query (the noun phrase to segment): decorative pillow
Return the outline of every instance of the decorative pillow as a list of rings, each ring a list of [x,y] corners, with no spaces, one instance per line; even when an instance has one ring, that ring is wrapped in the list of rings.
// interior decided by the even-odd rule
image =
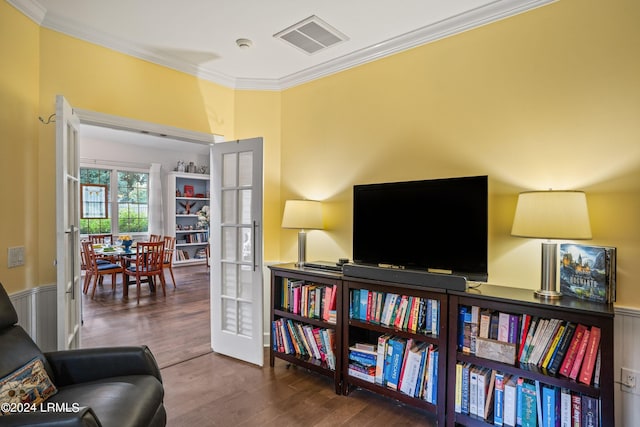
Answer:
[[[43,402],[58,391],[51,381],[45,369],[42,361],[39,358],[35,358],[22,367],[10,374],[0,380],[0,403],[27,403],[37,405]],[[0,415],[7,414],[0,411]]]

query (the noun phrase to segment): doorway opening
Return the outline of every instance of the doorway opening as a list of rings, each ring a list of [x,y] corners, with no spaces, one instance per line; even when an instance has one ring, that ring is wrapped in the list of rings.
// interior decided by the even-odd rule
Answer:
[[[80,346],[85,347],[128,345],[148,345],[156,357],[161,368],[173,365],[211,352],[209,278],[208,265],[203,264],[174,268],[176,289],[167,271],[167,298],[163,297],[162,292],[150,293],[144,284],[142,302],[137,305],[135,297],[125,301],[122,297],[122,284],[117,285],[117,291],[113,293],[109,277],[92,300],[91,293],[82,295],[82,328]],[[160,208],[163,213],[166,194],[166,174],[176,168],[179,161],[209,166],[209,143],[222,141],[222,137],[196,133],[90,112],[76,111],[81,121],[79,136],[80,166],[84,168],[125,171],[149,171],[151,164],[160,165],[162,204]],[[143,240],[148,237],[148,233],[140,232],[134,238]],[[114,236],[122,233],[116,221],[113,231]],[[167,234],[169,224],[162,224],[162,234]]]

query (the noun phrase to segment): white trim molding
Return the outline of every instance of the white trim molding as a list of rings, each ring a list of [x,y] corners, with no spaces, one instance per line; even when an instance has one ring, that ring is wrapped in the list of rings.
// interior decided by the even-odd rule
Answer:
[[[209,134],[175,127],[167,125],[158,124],[89,110],[74,108],[74,111],[78,116],[82,124],[92,125],[121,130],[140,132],[147,134],[202,144],[212,144],[224,141],[223,135],[213,134]]]
[[[464,32],[476,28],[544,6],[558,0],[495,0],[476,8],[444,20],[426,26],[405,34],[289,75],[274,79],[244,78],[237,78],[212,70],[205,70],[197,64],[154,52],[142,46],[132,44],[106,34],[88,28],[78,23],[70,23],[62,17],[52,16],[36,0],[6,0],[12,5],[38,24],[49,29],[147,61],[198,77],[229,88],[244,90],[280,90],[292,87],[317,79],[422,45]]]
[[[621,306],[615,305],[614,307],[614,311],[616,316],[627,316],[640,318],[640,309],[631,307]]]

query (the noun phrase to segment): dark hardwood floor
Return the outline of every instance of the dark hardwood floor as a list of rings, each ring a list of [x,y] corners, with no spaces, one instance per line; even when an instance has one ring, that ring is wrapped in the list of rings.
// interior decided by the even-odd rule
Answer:
[[[338,425],[363,426],[435,426],[430,414],[363,390],[354,390],[347,396],[336,395],[331,380],[277,359],[274,368],[268,366],[268,351],[265,349],[265,364],[262,368],[214,353],[210,349],[210,337],[208,273],[205,266],[175,267],[177,289],[168,281],[166,299],[161,292],[150,293],[147,286],[143,285],[140,305],[135,302],[135,287],[131,287],[129,301],[123,301],[121,284],[113,294],[109,277],[96,291],[95,300],[83,295],[82,347],[147,344],[153,352],[161,369],[165,386],[165,401],[169,426],[334,426]]]
[[[178,288],[174,288],[169,276],[166,289],[167,295],[165,299],[160,289],[154,293],[149,292],[148,285],[142,284],[140,303],[136,303],[135,286],[129,287],[129,300],[123,300],[121,278],[119,274],[116,292],[112,292],[110,277],[105,277],[103,286],[98,286],[93,300],[87,295],[83,295],[83,306],[82,347],[88,347],[145,344],[152,350],[161,368],[210,352],[209,293],[209,277],[205,265],[174,268]]]

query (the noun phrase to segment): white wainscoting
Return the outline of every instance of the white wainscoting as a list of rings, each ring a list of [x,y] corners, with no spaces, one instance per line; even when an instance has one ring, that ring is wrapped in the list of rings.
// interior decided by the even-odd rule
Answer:
[[[621,378],[621,368],[628,368],[640,372],[640,309],[623,307],[615,307],[614,334],[614,379],[619,382]],[[616,412],[615,416],[616,426],[623,427],[627,427],[640,425],[640,395],[621,391],[622,386],[616,383],[614,396]],[[640,393],[640,384],[636,388],[636,392]]]
[[[56,350],[57,333],[56,328],[57,320],[56,307],[57,303],[56,296],[56,285],[52,284],[22,291],[10,295],[10,298],[17,312],[19,321],[18,323],[31,337],[37,344],[42,351],[51,351]]]

